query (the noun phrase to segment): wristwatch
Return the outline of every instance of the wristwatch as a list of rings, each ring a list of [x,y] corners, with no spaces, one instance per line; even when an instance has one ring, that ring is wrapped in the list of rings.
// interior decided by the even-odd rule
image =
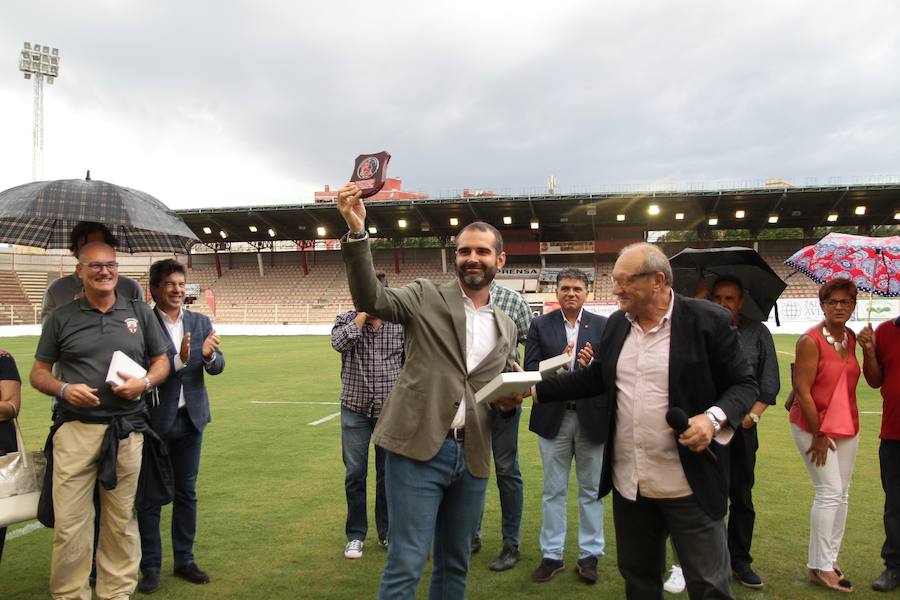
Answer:
[[[365,230],[356,232],[350,231],[347,235],[348,239],[353,240],[357,240],[364,239],[367,235]]]
[[[714,431],[713,433],[713,437],[717,436],[721,430],[721,425],[717,418],[713,412],[708,410],[704,414],[708,417],[711,422],[713,426]]]
[[[752,412],[749,412],[747,416],[755,423],[753,424],[758,424],[760,421],[760,415],[757,414]]]
[[[144,379],[145,383],[144,393],[147,393],[151,391],[153,387],[148,377],[145,376],[143,379]]]

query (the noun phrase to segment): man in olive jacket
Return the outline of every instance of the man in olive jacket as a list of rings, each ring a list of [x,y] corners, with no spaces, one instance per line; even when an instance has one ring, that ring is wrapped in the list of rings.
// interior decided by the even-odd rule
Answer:
[[[500,233],[487,223],[472,223],[457,235],[456,264],[458,280],[440,285],[423,278],[401,288],[384,288],[378,284],[365,231],[365,210],[358,187],[352,182],[340,190],[336,204],[350,229],[342,244],[349,285],[356,309],[405,326],[406,362],[384,406],[372,440],[386,451],[385,476],[390,527],[388,557],[378,598],[394,600],[413,598],[433,542],[431,597],[464,599],[471,539],[478,524],[486,487],[491,453],[491,419],[502,418],[497,408],[511,416],[522,399],[518,396],[496,400],[497,407],[475,402],[474,393],[503,371],[512,370],[516,355],[516,325],[502,310],[494,310],[489,291],[490,282],[505,262]]]

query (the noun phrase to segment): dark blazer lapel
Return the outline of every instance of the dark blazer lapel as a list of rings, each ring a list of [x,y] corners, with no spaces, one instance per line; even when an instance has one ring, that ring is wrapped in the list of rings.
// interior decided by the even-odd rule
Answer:
[[[444,299],[451,316],[454,332],[460,348],[460,355],[463,360],[463,366],[465,366],[466,348],[466,319],[461,290],[458,282],[455,280],[439,286],[440,292]]]
[[[678,376],[684,371],[684,367],[690,354],[689,347],[685,346],[685,342],[696,338],[691,333],[693,326],[693,315],[684,310],[684,305],[678,294],[673,294],[673,303],[672,318],[670,333],[669,364],[669,391],[670,405],[680,405],[680,402],[673,402],[672,398],[680,398]]]
[[[615,312],[608,322],[602,339],[603,347],[598,352],[601,356],[604,385],[608,393],[615,393],[615,377],[618,360],[626,338],[630,331],[631,324],[623,312],[619,314],[620,318],[615,318]],[[616,395],[612,395],[609,399],[614,399]]]
[[[584,348],[589,340],[591,334],[590,329],[593,324],[592,322],[593,318],[592,314],[586,310],[582,310],[581,315],[581,320],[579,324],[579,328],[577,334],[575,347],[573,351],[576,355],[580,348]],[[576,360],[574,368],[577,369],[582,368]],[[596,348],[592,350],[596,352]]]
[[[173,343],[169,334],[169,331],[159,311],[153,306],[152,311],[154,315],[158,321],[161,327],[166,339],[168,347],[168,355],[173,358],[178,352]]]
[[[558,354],[563,352],[568,342],[567,338],[565,320],[565,316],[561,309],[559,309],[557,314],[556,323],[551,324],[555,343],[554,352]],[[551,358],[549,355],[544,358]]]

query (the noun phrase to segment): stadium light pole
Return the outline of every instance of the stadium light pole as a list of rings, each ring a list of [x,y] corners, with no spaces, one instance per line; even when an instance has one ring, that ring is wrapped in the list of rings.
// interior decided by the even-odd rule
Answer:
[[[48,46],[24,42],[24,46],[20,53],[19,70],[23,72],[25,79],[33,79],[34,96],[33,101],[33,135],[32,176],[35,181],[42,177],[43,171],[43,84],[45,77],[49,83],[53,84],[59,73],[59,50]]]

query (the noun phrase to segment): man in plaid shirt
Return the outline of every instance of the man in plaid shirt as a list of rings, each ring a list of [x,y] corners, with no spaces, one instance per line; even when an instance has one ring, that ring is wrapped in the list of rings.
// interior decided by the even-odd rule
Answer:
[[[499,555],[488,567],[494,571],[503,571],[513,568],[519,560],[520,527],[524,501],[524,488],[518,461],[518,433],[521,410],[519,406],[514,417],[507,419],[496,419],[492,425],[492,450],[495,466],[495,471],[501,506],[501,530],[503,544]],[[490,291],[494,305],[508,315],[516,325],[519,344],[524,344],[532,319],[531,309],[522,294],[499,285],[496,280],[491,282]],[[472,553],[479,552],[481,545],[481,528],[480,524],[472,543]]]
[[[347,506],[345,558],[360,559],[367,530],[366,484],[369,443],[384,402],[397,380],[404,358],[404,333],[401,325],[380,320],[363,312],[350,311],[337,315],[331,334],[332,348],[341,353],[342,375],[341,409],[342,453],[346,471],[345,480]],[[376,492],[375,515],[379,544],[387,545],[388,521],[384,482],[384,451],[376,445],[375,450],[376,478]],[[384,284],[384,273],[379,273],[379,280]]]

